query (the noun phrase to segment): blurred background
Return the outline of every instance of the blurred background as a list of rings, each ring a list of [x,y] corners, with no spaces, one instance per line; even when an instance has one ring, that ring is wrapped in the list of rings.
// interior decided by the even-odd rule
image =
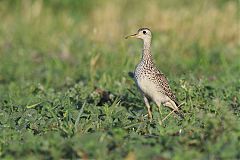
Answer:
[[[22,0],[20,1],[0,1],[0,14],[1,18],[0,33],[0,54],[1,58],[0,75],[0,83],[7,83],[13,81],[25,82],[25,80],[29,80],[54,85],[56,80],[62,84],[66,77],[76,79],[80,77],[88,77],[99,78],[100,74],[96,75],[98,73],[106,73],[120,75],[127,70],[133,69],[135,64],[139,61],[141,50],[141,43],[134,40],[125,40],[124,37],[129,34],[135,33],[140,27],[147,27],[151,29],[153,33],[153,53],[157,63],[161,65],[163,71],[167,72],[174,71],[174,74],[191,71],[202,72],[211,74],[219,69],[230,70],[229,65],[237,65],[233,63],[239,55],[239,14],[239,5],[237,0],[214,0],[210,1],[206,0],[199,1],[185,0],[180,1],[174,0],[152,1],[135,0],[131,1],[123,0],[112,1],[108,0],[103,1],[83,0],[64,0],[60,1],[56,0]]]

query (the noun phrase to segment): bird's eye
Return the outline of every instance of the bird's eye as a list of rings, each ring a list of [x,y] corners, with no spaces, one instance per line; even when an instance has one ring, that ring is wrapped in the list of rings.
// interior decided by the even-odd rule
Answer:
[[[144,29],[143,34],[146,34],[146,31]]]

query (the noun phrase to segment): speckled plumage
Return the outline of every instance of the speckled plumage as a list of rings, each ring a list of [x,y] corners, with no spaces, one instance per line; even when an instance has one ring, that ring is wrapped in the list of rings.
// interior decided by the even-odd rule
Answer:
[[[143,40],[143,45],[142,56],[141,60],[138,64],[135,69],[134,74],[135,81],[144,98],[144,101],[148,109],[148,114],[151,121],[152,117],[150,106],[148,100],[149,98],[153,100],[157,105],[159,109],[159,113],[160,111],[160,106],[163,105],[171,108],[175,112],[179,112],[178,107],[178,103],[175,96],[171,90],[167,79],[163,73],[159,70],[158,70],[153,61],[152,55],[151,52],[151,33],[149,29],[147,28],[143,28],[139,29],[137,34],[131,35],[131,37],[134,37],[139,38]]]
[[[178,103],[175,96],[171,90],[170,85],[169,87],[168,81],[164,74],[159,70],[158,70],[153,62],[152,57],[150,52],[143,50],[144,53],[142,54],[145,54],[142,58],[140,62],[136,67],[134,73],[134,77],[137,84],[140,89],[141,89],[141,84],[139,84],[140,81],[144,79],[146,79],[146,81],[151,81],[155,87],[155,89],[165,95],[166,95],[178,105]],[[148,95],[147,95],[148,97],[150,96]]]

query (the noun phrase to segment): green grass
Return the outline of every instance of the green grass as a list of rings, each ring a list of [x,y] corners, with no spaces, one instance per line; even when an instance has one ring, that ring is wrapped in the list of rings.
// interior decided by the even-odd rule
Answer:
[[[92,1],[81,1],[66,0],[60,1],[0,1],[0,16],[1,20],[0,31],[0,159],[124,159],[128,160],[145,159],[240,159],[239,149],[240,145],[240,56],[238,18],[239,5],[237,1],[188,1],[154,1],[150,2],[140,1],[106,1],[99,3]],[[154,119],[151,123],[144,116],[147,112],[142,98],[128,72],[132,71],[140,59],[141,43],[137,40],[125,40],[123,36],[136,32],[142,25],[151,28],[154,36],[152,50],[156,64],[168,77],[171,87],[180,102],[185,102],[182,108],[186,119],[171,117],[165,121],[163,125],[158,124],[159,116],[156,105],[152,102]],[[162,108],[163,116],[169,113],[168,108]]]

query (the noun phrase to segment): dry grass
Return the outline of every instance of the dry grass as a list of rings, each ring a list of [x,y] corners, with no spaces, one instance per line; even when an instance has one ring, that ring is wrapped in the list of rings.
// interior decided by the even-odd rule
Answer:
[[[211,46],[217,43],[223,43],[228,46],[236,46],[239,42],[239,26],[237,14],[238,6],[234,0],[227,3],[222,7],[218,7],[215,3],[205,0],[199,3],[193,3],[194,5],[178,7],[164,7],[156,1],[142,5],[142,3],[134,3],[134,9],[130,8],[124,8],[129,4],[125,1],[110,1],[94,8],[85,19],[78,21],[74,20],[67,12],[60,13],[57,17],[52,15],[48,8],[43,6],[43,1],[39,0],[33,2],[26,0],[21,2],[20,16],[23,23],[33,27],[38,27],[43,33],[48,31],[44,30],[45,28],[49,29],[56,20],[62,25],[58,26],[65,26],[66,30],[70,28],[75,33],[86,37],[95,42],[104,42],[119,43],[126,34],[134,32],[140,27],[146,26],[150,28],[155,32],[164,32],[175,33],[174,39],[179,42],[184,41],[187,43],[195,41],[198,41],[202,46],[207,47]],[[8,31],[14,26],[15,18],[8,15],[2,14],[4,17],[5,23],[1,24],[3,28]],[[53,36],[53,43],[56,42],[57,37]],[[2,12],[3,14],[5,9],[1,7]]]
[[[109,3],[105,6],[103,6],[93,11],[87,23],[92,25],[87,32],[90,33],[93,26],[94,29],[92,34],[88,34],[96,41],[118,41],[118,38],[125,34],[123,31],[127,32],[134,31],[139,27],[144,26],[150,27],[153,31],[158,32],[171,32],[176,33],[176,38],[180,41],[184,40],[187,43],[194,41],[199,41],[201,45],[208,47],[213,45],[217,43],[223,43],[232,46],[239,44],[239,25],[237,19],[237,7],[236,3],[232,2],[227,3],[222,9],[218,7],[212,3],[205,1],[198,6],[182,7],[177,9],[175,8],[160,8],[157,2],[153,3],[148,3],[143,10],[145,14],[141,13],[144,17],[131,14],[123,18],[120,16],[124,14],[125,11],[122,4]]]

